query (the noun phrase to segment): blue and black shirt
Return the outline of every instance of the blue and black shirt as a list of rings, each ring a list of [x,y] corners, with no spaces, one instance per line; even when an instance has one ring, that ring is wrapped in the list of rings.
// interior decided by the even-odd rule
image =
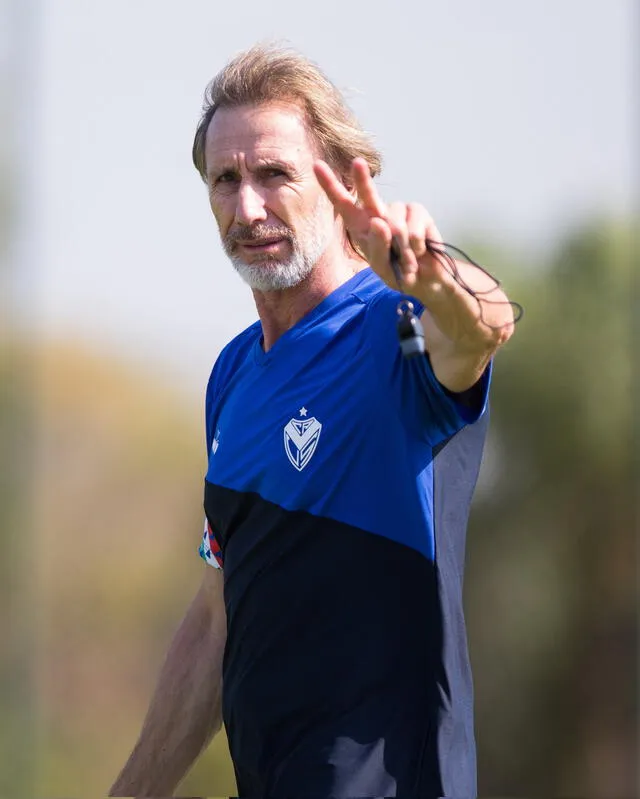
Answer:
[[[403,359],[396,335],[398,295],[367,268],[339,287],[264,352],[259,322],[251,326],[226,346],[214,366],[206,396],[208,467],[205,484],[205,531],[200,553],[209,564],[223,567],[228,630],[223,669],[223,713],[240,796],[299,797],[468,797],[476,795],[472,686],[463,614],[462,595],[466,525],[486,432],[490,366],[470,403],[462,403],[435,379],[428,357]]]

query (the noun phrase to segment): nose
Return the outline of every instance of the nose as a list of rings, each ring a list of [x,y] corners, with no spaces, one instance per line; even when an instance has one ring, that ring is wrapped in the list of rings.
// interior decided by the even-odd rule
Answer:
[[[265,204],[265,200],[260,191],[248,181],[243,180],[238,190],[235,216],[235,220],[238,224],[245,225],[250,225],[257,222],[266,221],[267,217],[267,212]]]

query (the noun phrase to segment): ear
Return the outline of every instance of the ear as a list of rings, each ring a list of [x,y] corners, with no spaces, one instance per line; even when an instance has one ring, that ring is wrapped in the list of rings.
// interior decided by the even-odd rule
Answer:
[[[342,175],[341,178],[344,185],[347,190],[354,198],[357,197],[357,191],[354,184],[352,177],[349,175]]]
[[[339,179],[349,193],[355,196],[356,192],[354,179],[349,165],[343,163],[334,170]]]

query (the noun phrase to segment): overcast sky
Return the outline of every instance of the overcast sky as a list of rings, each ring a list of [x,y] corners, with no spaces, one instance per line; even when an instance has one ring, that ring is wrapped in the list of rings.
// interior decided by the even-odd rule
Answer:
[[[634,126],[637,110],[634,54],[637,23],[634,0],[454,0],[377,3],[358,0],[227,2],[212,0],[15,0],[6,62],[10,68],[21,167],[14,169],[23,200],[23,235],[17,251],[21,296],[44,335],[68,335],[144,361],[181,380],[188,391],[201,391],[217,353],[226,340],[256,318],[251,296],[221,253],[203,186],[190,162],[190,149],[206,83],[234,53],[264,38],[284,39],[318,62],[342,90],[385,154],[385,169],[379,184],[386,198],[423,201],[449,241],[471,232],[520,250],[552,241],[577,222],[596,212],[628,212],[635,189]]]

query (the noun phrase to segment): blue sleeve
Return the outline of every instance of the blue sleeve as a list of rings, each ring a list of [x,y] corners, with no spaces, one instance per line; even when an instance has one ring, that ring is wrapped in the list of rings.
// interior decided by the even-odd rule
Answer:
[[[205,415],[206,437],[206,452],[208,456],[212,446],[214,433],[212,421],[212,411],[218,392],[218,370],[219,359],[214,365],[207,386],[205,400]]]
[[[404,424],[413,434],[435,446],[457,432],[466,425],[476,422],[486,410],[492,369],[491,363],[473,392],[473,402],[469,403],[444,388],[435,376],[428,356],[407,358],[402,355],[397,334],[397,305],[402,295],[390,290],[379,293],[368,307],[365,327],[369,347],[383,390],[388,391]],[[423,310],[419,301],[413,300],[416,314],[420,314]]]
[[[215,432],[215,409],[222,395],[234,372],[243,361],[261,330],[259,322],[252,325],[237,336],[224,347],[215,362],[207,386],[205,400],[205,413],[207,458],[210,453]]]
[[[208,381],[205,398],[206,454],[208,461],[214,442],[214,436],[216,432],[216,420],[219,410],[219,406],[226,388],[235,370],[246,356],[258,329],[258,324],[254,324],[226,345],[216,360]],[[199,555],[206,563],[215,568],[223,568],[223,557],[221,547],[205,514],[203,535],[199,547]]]

